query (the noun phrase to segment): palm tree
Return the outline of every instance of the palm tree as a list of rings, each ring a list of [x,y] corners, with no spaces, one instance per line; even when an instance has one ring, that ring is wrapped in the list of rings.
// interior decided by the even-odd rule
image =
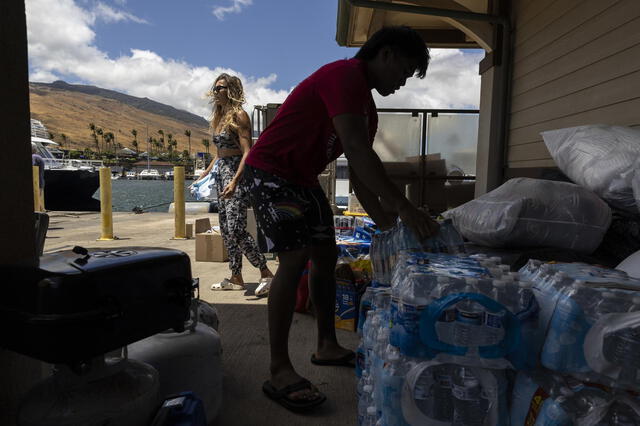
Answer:
[[[138,154],[138,148],[137,135],[138,133],[136,129],[131,129],[131,131],[130,131],[134,138],[133,142],[132,143],[132,147],[133,145],[136,151],[136,154]]]
[[[97,136],[97,129],[94,123],[89,123],[89,128],[91,131],[91,135],[97,150],[99,153],[99,144]]]
[[[209,139],[205,138],[202,139],[202,144],[205,146],[207,155],[209,154],[209,151],[210,143]]]
[[[113,143],[115,139],[115,135],[111,132],[105,132],[103,135],[104,140],[106,145],[106,150],[107,152],[111,149],[108,147],[114,148]]]
[[[160,129],[156,132],[161,135],[158,140],[159,144],[159,145],[163,150],[164,148],[164,131],[161,129]]]
[[[102,128],[96,128],[96,131],[97,135],[100,135],[102,139],[102,150],[104,150],[104,132]],[[100,152],[100,147],[99,150]]]
[[[188,155],[190,158],[191,154],[191,145],[190,141],[191,135],[191,131],[188,129],[184,131],[184,135],[188,137]]]

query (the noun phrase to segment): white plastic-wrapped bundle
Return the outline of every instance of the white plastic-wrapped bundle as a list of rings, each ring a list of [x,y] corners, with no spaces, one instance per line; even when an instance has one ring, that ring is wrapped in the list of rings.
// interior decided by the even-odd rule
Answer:
[[[632,212],[638,212],[640,199],[640,176],[635,177],[640,154],[640,130],[619,126],[597,124],[547,131],[541,133],[547,148],[557,165],[572,181],[593,191],[615,207]]]
[[[551,247],[571,249],[580,252],[591,253],[598,247],[611,221],[611,211],[608,205],[591,191],[571,183],[525,178],[516,178],[510,180],[498,188],[456,208],[443,213],[446,218],[451,218],[456,229],[467,239],[477,244],[492,247]]]

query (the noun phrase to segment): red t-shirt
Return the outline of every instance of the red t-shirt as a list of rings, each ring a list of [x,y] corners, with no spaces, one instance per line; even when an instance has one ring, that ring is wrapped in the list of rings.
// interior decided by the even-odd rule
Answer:
[[[335,132],[332,121],[332,117],[345,113],[361,114],[367,117],[369,129],[370,143],[373,144],[378,122],[376,107],[367,83],[365,63],[358,59],[349,59],[333,62],[322,67],[303,81],[293,90],[279,109],[273,120],[262,133],[246,159],[247,164],[281,177],[293,183],[305,186],[319,185],[317,177],[329,164],[343,153],[343,147]]]

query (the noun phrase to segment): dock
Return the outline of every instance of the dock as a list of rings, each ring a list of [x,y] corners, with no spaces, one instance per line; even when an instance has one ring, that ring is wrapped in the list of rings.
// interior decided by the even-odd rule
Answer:
[[[200,279],[200,297],[214,305],[218,311],[223,352],[223,365],[224,371],[222,408],[219,418],[210,420],[209,425],[232,426],[263,425],[345,426],[357,424],[356,382],[354,370],[343,367],[319,367],[310,363],[310,357],[315,349],[316,336],[315,319],[309,315],[295,313],[290,334],[290,355],[298,373],[307,378],[327,395],[327,402],[310,414],[294,414],[264,396],[261,389],[263,382],[268,379],[269,350],[267,324],[267,298],[256,298],[253,294],[260,276],[259,271],[251,266],[247,259],[243,257],[243,275],[248,287],[246,291],[213,292],[209,288],[211,284],[229,276],[228,262],[195,262],[195,239],[173,240],[174,215],[167,213],[113,213],[113,230],[118,239],[111,241],[95,241],[100,235],[100,213],[49,212],[50,222],[45,245],[45,253],[70,249],[77,245],[87,248],[115,248],[136,246],[163,247],[181,250],[191,257],[192,275]],[[336,330],[341,345],[355,350],[359,340],[355,332]],[[187,224],[198,218],[209,217],[212,225],[218,225],[218,215],[212,214],[187,215]],[[277,268],[277,261],[271,260],[267,262],[273,273]]]

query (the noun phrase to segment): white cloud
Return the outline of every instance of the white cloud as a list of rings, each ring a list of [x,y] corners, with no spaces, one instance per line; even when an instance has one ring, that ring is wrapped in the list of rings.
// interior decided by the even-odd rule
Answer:
[[[391,96],[383,97],[374,91],[374,98],[378,107],[397,108],[420,108],[424,109],[437,108],[449,108],[453,109],[472,108],[479,108],[480,88],[480,76],[478,72],[478,64],[483,56],[482,50],[472,54],[465,54],[457,49],[431,49],[430,53],[432,59],[424,79],[410,78],[404,87]]]
[[[95,7],[93,11],[95,17],[101,19],[107,23],[111,23],[123,21],[131,21],[137,23],[148,23],[147,21],[132,14],[124,11],[115,9],[108,5],[102,2],[98,2]]]
[[[231,0],[231,6],[218,6],[214,7],[212,11],[213,15],[220,20],[224,19],[225,14],[230,13],[241,13],[242,9],[251,5],[253,0]]]
[[[81,82],[123,92],[134,96],[145,97],[206,117],[210,111],[208,100],[203,96],[219,73],[224,72],[240,77],[244,84],[247,101],[246,108],[249,114],[255,105],[282,102],[291,90],[276,90],[272,88],[277,78],[276,74],[258,76],[248,75],[220,66],[212,68],[195,66],[184,61],[161,57],[153,51],[132,48],[129,53],[116,57],[111,57],[96,47],[93,27],[98,18],[96,14],[79,6],[74,0],[26,0],[28,32],[30,80],[48,82],[63,78],[70,82]],[[432,50],[432,60],[425,79],[411,78],[405,87],[392,96],[382,98],[374,90],[374,96],[379,107],[418,108],[455,108],[478,107],[480,81],[477,65],[483,54],[464,54],[458,50]],[[244,0],[247,5],[251,0]]]
[[[96,15],[80,7],[72,0],[26,0],[29,52],[30,80],[48,82],[63,78],[86,83],[140,97],[146,97],[206,117],[210,114],[210,106],[204,96],[216,76],[222,72],[237,75],[244,83],[247,101],[246,108],[250,113],[254,105],[282,102],[290,91],[269,88],[276,80],[275,73],[265,77],[248,76],[230,69],[219,67],[211,68],[194,66],[183,61],[163,58],[156,53],[148,50],[131,49],[130,53],[113,59],[94,45],[95,33],[92,28],[95,23]]]

